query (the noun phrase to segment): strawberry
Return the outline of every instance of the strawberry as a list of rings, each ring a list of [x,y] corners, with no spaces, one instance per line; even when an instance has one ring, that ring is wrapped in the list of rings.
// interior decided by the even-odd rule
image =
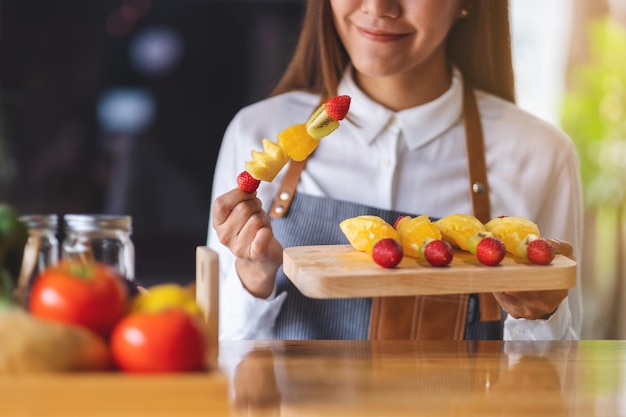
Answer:
[[[246,171],[242,171],[237,178],[237,182],[239,189],[247,193],[254,193],[257,189],[260,184],[260,180],[258,180],[253,177]]]
[[[476,247],[476,256],[479,261],[485,265],[494,266],[499,264],[505,256],[505,247],[502,241],[493,237],[483,237],[478,243]]]
[[[526,256],[530,262],[541,265],[546,265],[551,263],[555,256],[555,251],[553,246],[546,239],[538,238],[528,243]]]
[[[380,240],[373,246],[372,255],[373,260],[379,265],[385,268],[393,268],[399,264],[403,257],[403,253],[401,245],[399,242],[392,238],[384,238]]]
[[[477,246],[480,241],[486,237],[494,237],[492,233],[487,231],[480,231],[474,235],[470,236],[467,240],[468,251],[473,254],[475,255],[477,250]]]
[[[325,109],[328,115],[333,119],[339,121],[344,119],[348,112],[350,106],[351,96],[344,95],[332,97],[326,101],[325,105]]]
[[[420,248],[420,253],[432,266],[441,267],[446,266],[453,260],[453,250],[451,245],[446,241],[438,239],[427,238]]]

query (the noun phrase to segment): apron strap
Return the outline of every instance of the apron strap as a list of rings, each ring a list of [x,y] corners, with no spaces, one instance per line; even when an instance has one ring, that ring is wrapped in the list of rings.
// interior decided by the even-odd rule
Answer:
[[[275,218],[283,218],[288,211],[294,196],[295,192],[301,173],[304,168],[307,159],[300,161],[290,160],[287,170],[280,184],[280,186],[272,204],[269,214],[270,217]]]
[[[449,295],[381,297],[372,298],[369,333],[369,340],[463,340],[465,329],[469,299],[469,294],[453,294]],[[472,88],[464,82],[463,93],[463,113],[466,136],[470,193],[474,215],[484,223],[490,219],[490,206],[482,128],[474,93]],[[291,160],[279,188],[269,213],[270,217],[283,217],[288,211],[306,160],[298,162]],[[499,321],[501,317],[501,308],[491,293],[480,293],[479,298],[480,321]]]
[[[484,223],[488,222],[491,218],[489,192],[482,126],[473,89],[469,84],[463,82],[463,109],[469,177],[470,193],[474,216]],[[500,307],[492,293],[479,293],[480,321],[499,321],[501,317]]]

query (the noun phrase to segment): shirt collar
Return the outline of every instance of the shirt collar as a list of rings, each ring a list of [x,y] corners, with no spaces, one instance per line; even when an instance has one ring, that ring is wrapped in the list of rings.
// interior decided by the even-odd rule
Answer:
[[[428,103],[397,112],[392,111],[375,102],[362,91],[356,84],[352,75],[352,69],[349,65],[338,88],[338,94],[351,96],[351,104],[348,118],[352,123],[356,133],[357,139],[365,144],[371,144],[388,125],[395,124],[400,128],[404,140],[409,150],[413,150],[431,141],[452,127],[462,117],[462,80],[460,72],[454,67],[451,86],[443,95]]]

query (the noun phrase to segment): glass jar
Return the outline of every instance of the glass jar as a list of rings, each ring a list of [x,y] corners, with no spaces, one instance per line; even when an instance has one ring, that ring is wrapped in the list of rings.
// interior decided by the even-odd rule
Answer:
[[[132,229],[132,220],[130,216],[118,215],[90,214],[65,214],[64,219],[65,224],[64,231],[64,237],[62,245],[62,258],[78,260],[85,262],[96,261],[109,265],[117,271],[123,277],[132,282],[135,278],[135,254],[134,245],[131,239]]]
[[[58,228],[58,217],[55,215],[23,215],[18,218],[27,229],[28,237],[24,250],[21,269],[15,293],[15,297],[20,304],[27,305],[28,295],[33,281],[44,269],[57,263],[59,258],[59,244],[57,236]]]

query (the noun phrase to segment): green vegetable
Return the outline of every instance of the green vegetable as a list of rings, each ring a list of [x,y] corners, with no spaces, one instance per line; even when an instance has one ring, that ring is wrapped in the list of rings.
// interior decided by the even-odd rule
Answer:
[[[28,235],[27,230],[24,224],[20,222],[18,212],[8,204],[0,203],[0,270],[4,270],[2,281],[6,279],[7,274],[11,283],[11,288],[16,285],[20,270],[24,248],[27,241]],[[2,287],[4,282],[0,282],[0,294],[3,293]]]
[[[11,278],[6,270],[7,269],[0,269],[0,312],[10,309],[14,306],[12,295],[13,288],[14,286]]]

